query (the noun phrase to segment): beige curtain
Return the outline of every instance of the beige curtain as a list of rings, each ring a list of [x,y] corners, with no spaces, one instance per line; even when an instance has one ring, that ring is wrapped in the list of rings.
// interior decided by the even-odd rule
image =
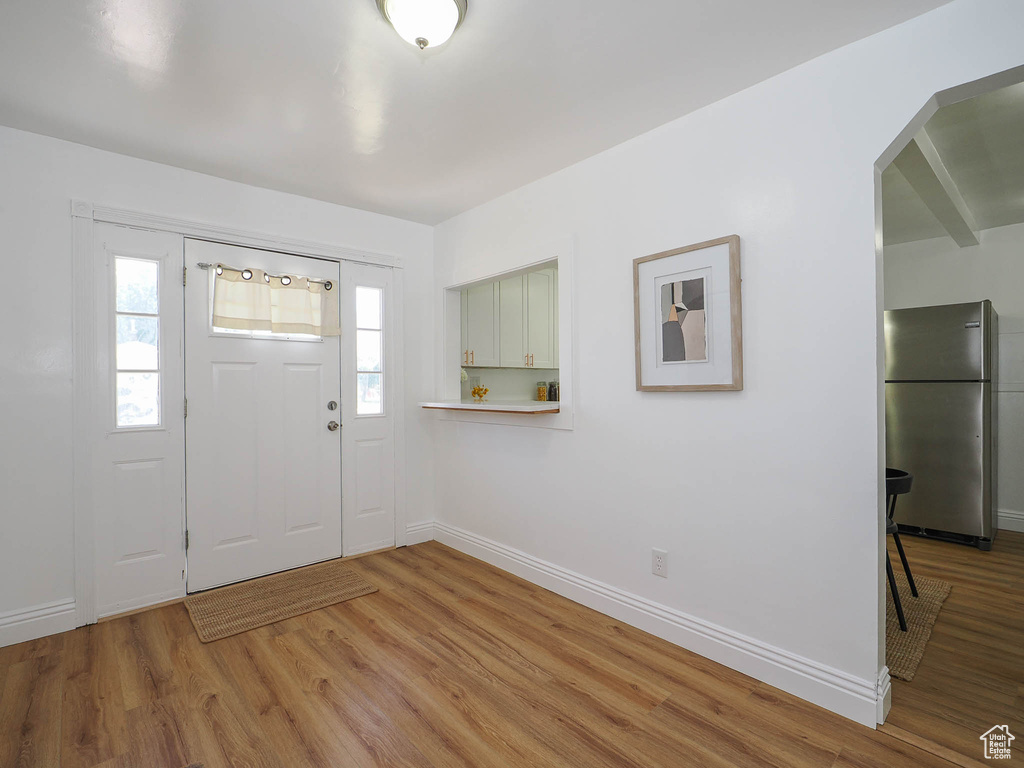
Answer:
[[[213,310],[213,327],[237,330],[264,331],[286,334],[307,334],[319,336],[340,336],[338,288],[336,283],[328,291],[326,286],[303,277],[291,277],[290,283],[285,284],[280,277],[268,276],[263,270],[253,269],[251,279],[245,279],[241,272],[219,265],[221,274],[215,274]]]

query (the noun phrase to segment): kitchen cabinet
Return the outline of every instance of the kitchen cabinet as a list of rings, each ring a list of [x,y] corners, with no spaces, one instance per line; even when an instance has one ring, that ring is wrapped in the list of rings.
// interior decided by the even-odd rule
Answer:
[[[500,310],[499,315],[500,337],[500,367],[528,368],[527,338],[525,333],[527,313],[526,282],[523,275],[499,281]]]
[[[555,315],[556,291],[555,287],[556,273],[552,268],[529,273],[524,276],[526,299],[526,352],[529,356],[529,366],[536,368],[552,368],[557,367]]]
[[[546,269],[499,281],[499,357],[501,368],[557,368],[556,270]]]
[[[499,335],[499,283],[488,283],[471,287],[462,291],[462,327],[463,365],[482,367],[496,367],[500,364],[499,355],[500,344]]]

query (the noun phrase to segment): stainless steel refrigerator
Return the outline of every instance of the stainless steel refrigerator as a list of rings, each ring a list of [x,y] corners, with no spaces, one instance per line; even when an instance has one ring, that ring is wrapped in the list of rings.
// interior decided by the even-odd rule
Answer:
[[[989,550],[995,531],[996,462],[995,458],[997,355],[997,315],[988,299],[980,302],[885,311],[885,337],[886,465],[910,472],[914,477],[911,492],[898,498],[895,519],[901,530],[974,544]]]

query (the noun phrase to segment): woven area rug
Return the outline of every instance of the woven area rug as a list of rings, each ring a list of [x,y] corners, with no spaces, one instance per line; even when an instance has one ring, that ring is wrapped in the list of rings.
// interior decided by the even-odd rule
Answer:
[[[914,677],[942,605],[950,593],[952,585],[941,580],[915,576],[915,583],[919,592],[919,598],[912,597],[909,585],[898,558],[893,556],[893,566],[908,628],[906,632],[901,631],[892,597],[886,581],[887,605],[886,632],[886,663],[892,677],[910,682]]]
[[[377,591],[375,587],[338,560],[326,562],[203,592],[186,598],[184,602],[200,640],[207,643]]]

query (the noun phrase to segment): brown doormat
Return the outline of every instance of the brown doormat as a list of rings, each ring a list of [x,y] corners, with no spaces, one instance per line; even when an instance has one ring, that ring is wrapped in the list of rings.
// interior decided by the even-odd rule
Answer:
[[[201,641],[207,643],[377,591],[376,587],[351,570],[338,559],[324,563],[301,568],[211,590],[187,597],[184,602]]]
[[[942,605],[950,593],[952,584],[940,580],[915,576],[915,581],[920,597],[913,597],[907,579],[900,566],[899,560],[895,558],[894,569],[899,593],[908,628],[906,632],[901,631],[890,590],[886,581],[887,605],[886,628],[886,663],[892,677],[910,682],[914,677]]]

